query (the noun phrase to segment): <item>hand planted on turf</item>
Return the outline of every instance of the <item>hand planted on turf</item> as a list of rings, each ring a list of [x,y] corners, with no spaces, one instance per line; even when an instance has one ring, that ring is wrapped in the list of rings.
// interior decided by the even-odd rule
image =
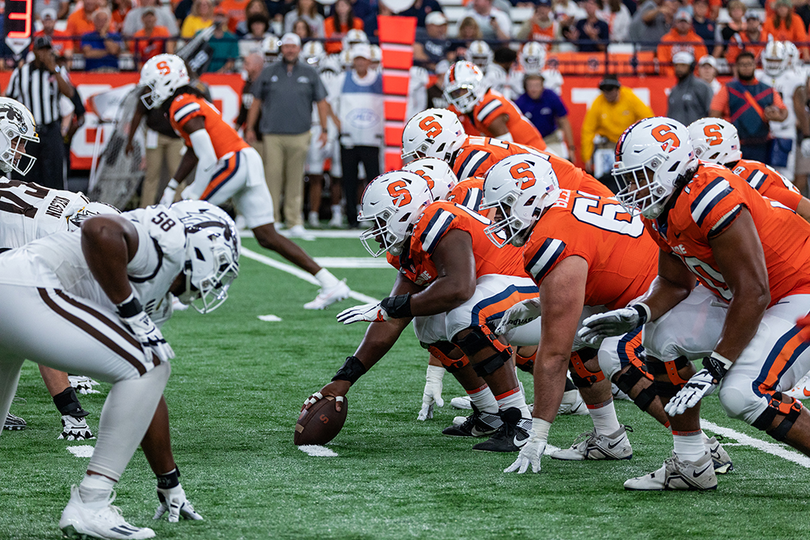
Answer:
[[[337,320],[346,325],[361,321],[372,322],[382,322],[389,319],[389,315],[380,303],[369,303],[348,308],[337,315]]]
[[[502,335],[517,327],[530,323],[541,315],[541,311],[539,298],[532,298],[517,303],[510,307],[504,314],[495,330],[495,335]]]
[[[192,505],[188,499],[180,483],[176,487],[167,489],[157,488],[157,494],[160,502],[153,517],[154,520],[158,520],[168,511],[168,522],[173,523],[178,522],[181,517],[187,520],[203,520],[203,517],[195,511]]]
[[[335,397],[335,407],[338,412],[342,410],[342,404],[345,396],[351,385],[348,381],[342,380],[336,380],[324,386],[320,391],[316,392],[307,398],[304,403],[301,410],[307,409],[313,404],[327,396],[331,396]]]
[[[641,323],[641,317],[638,311],[633,308],[622,308],[604,313],[593,315],[585,319],[582,324],[582,328],[578,331],[578,335],[582,340],[590,345],[598,345],[605,338],[624,334],[638,327]]]
[[[693,407],[705,396],[709,395],[713,392],[717,385],[712,374],[706,369],[702,369],[692,376],[684,386],[672,399],[665,407],[665,411],[668,415],[673,416],[682,414],[688,409]]]
[[[426,378],[426,383],[422,400],[422,407],[418,415],[417,420],[422,421],[433,418],[433,412],[434,406],[443,407],[444,401],[441,395],[443,387],[442,381],[445,370],[443,367],[429,365],[427,369]]]
[[[131,317],[119,317],[130,329],[138,341],[143,345],[145,350],[150,349],[162,361],[168,361],[176,356],[173,350],[163,337],[161,333],[147,313],[142,311],[136,315]]]
[[[513,472],[517,471],[519,475],[525,473],[528,469],[530,464],[532,468],[532,472],[537,473],[541,471],[541,458],[546,448],[547,442],[536,436],[533,436],[523,447],[514,463],[504,470],[505,473]]]

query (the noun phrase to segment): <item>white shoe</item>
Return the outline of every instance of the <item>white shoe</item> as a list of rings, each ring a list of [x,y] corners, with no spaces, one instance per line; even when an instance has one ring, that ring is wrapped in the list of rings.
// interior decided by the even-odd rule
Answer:
[[[632,458],[632,449],[626,432],[633,429],[626,426],[620,426],[619,430],[609,435],[597,435],[595,431],[588,432],[581,434],[570,448],[557,451],[551,454],[551,458],[562,460],[572,461],[595,460],[620,460]]]
[[[786,392],[783,392],[783,394],[800,400],[810,399],[810,372],[801,378],[793,388]]]
[[[451,399],[450,403],[453,408],[464,410],[468,410],[472,408],[471,399],[467,396],[456,397]]]
[[[724,474],[733,470],[734,469],[733,464],[729,455],[715,437],[710,438],[704,433],[703,435],[704,445],[709,452],[712,458],[715,474]]]
[[[155,534],[152,529],[135,527],[126,522],[122,516],[119,508],[111,504],[115,498],[114,492],[110,500],[99,505],[82,503],[78,487],[74,485],[71,489],[71,499],[63,511],[59,524],[63,534],[63,538],[78,539],[84,539],[88,537],[117,540],[154,538]]]
[[[614,400],[620,400],[633,401],[626,393],[621,390],[614,384],[612,384],[612,393]]]
[[[172,295],[172,311],[185,311],[189,309],[189,305],[183,303],[176,297]]]
[[[343,225],[343,216],[342,209],[340,205],[332,205],[332,216],[329,222],[329,227],[336,228],[341,228]]]
[[[319,216],[318,212],[310,211],[308,215],[308,224],[310,228],[319,228],[320,226]]]
[[[717,486],[717,482],[710,452],[706,452],[697,462],[682,461],[673,453],[672,457],[666,460],[661,468],[653,472],[643,476],[627,480],[624,484],[624,488],[628,490],[654,491],[671,490],[714,490]]]
[[[558,415],[589,415],[588,409],[578,390],[575,389],[564,392],[561,404],[558,410]]]
[[[68,377],[70,385],[74,388],[77,393],[85,395],[88,394],[96,394],[101,393],[92,387],[99,385],[98,382],[88,377],[79,375],[69,375]]]
[[[93,439],[95,438],[87,424],[84,417],[76,417],[69,415],[64,415],[60,418],[64,429],[57,438],[61,440],[76,441]]]
[[[304,309],[313,310],[321,310],[326,308],[336,302],[347,299],[350,293],[351,292],[344,279],[338,282],[335,286],[328,288],[322,288],[316,298],[312,301],[304,305]]]
[[[289,230],[285,231],[285,235],[291,238],[299,238],[306,241],[315,241],[315,236],[310,233],[301,225],[293,225]]]

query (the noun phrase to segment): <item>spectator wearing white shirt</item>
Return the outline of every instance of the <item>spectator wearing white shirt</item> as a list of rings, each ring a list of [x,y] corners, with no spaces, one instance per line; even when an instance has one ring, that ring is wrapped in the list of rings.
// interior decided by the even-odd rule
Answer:
[[[478,25],[484,39],[491,39],[506,40],[511,37],[511,21],[507,13],[493,7],[493,0],[472,0],[470,7],[465,10],[462,19],[466,17],[470,17],[474,19]]]
[[[607,0],[602,8],[597,15],[609,25],[609,34],[611,42],[622,42],[627,39],[632,16],[629,10],[621,0]]]

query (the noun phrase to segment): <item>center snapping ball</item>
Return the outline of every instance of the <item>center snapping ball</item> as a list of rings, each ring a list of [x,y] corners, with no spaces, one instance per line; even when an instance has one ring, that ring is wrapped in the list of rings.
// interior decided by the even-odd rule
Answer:
[[[295,427],[294,440],[294,445],[323,445],[334,439],[343,427],[347,416],[347,408],[348,404],[346,396],[344,396],[340,412],[335,409],[335,396],[326,396],[313,404],[307,409],[301,412]]]

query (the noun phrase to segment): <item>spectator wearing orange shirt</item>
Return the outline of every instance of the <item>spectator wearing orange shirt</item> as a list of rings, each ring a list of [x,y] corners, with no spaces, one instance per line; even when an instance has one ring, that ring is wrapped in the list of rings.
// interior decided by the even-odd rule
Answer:
[[[329,54],[333,54],[341,52],[342,48],[341,40],[349,30],[355,29],[359,30],[363,30],[364,25],[362,19],[354,16],[350,0],[337,0],[333,7],[333,13],[324,22],[324,33],[327,40],[325,43],[325,51]]]
[[[773,36],[774,41],[789,41],[799,44],[807,41],[807,33],[804,22],[800,16],[793,12],[792,0],[776,0],[774,7],[774,13],[768,16],[762,28],[763,40],[767,41],[769,36]],[[802,56],[805,60],[810,60],[810,51],[806,45],[799,46]]]
[[[122,32],[125,18],[128,13],[132,8],[132,0],[113,0],[110,2],[111,8],[111,30],[118,32]]]
[[[40,14],[41,20],[43,25],[43,29],[35,33],[33,37],[46,36],[51,38],[53,54],[58,58],[61,57],[68,58],[72,57],[73,51],[73,41],[65,38],[71,34],[65,31],[59,31],[55,29],[55,25],[57,18],[57,13],[55,9],[51,8],[46,8]]]
[[[99,8],[100,0],[84,0],[83,7],[76,10],[69,16],[67,20],[66,33],[70,36],[74,38],[74,49],[81,49],[81,37],[88,33],[95,32],[95,27],[92,19],[93,13]]]
[[[157,16],[154,9],[150,7],[144,10],[141,16],[143,28],[134,34],[134,44],[130,48],[135,52],[139,71],[145,62],[154,56],[164,53],[174,54],[175,50],[175,43],[173,40],[155,39],[152,38],[168,38],[172,36],[166,27],[157,25]]]
[[[666,34],[662,37],[657,49],[657,54],[658,60],[665,74],[672,74],[673,70],[671,66],[673,55],[679,52],[689,52],[693,58],[700,58],[708,54],[708,52],[703,40],[694,30],[692,26],[692,18],[690,13],[685,10],[679,10],[675,15],[673,28]]]
[[[542,43],[557,41],[562,39],[560,24],[551,15],[551,0],[537,0],[532,17],[525,21],[516,35],[517,39],[536,41]]]
[[[744,50],[751,52],[757,61],[765,47],[766,43],[765,37],[761,29],[762,24],[758,14],[750,11],[745,16],[745,26],[743,30],[732,37],[726,52],[726,58],[728,65],[735,66],[736,70],[736,60],[739,54]]]
[[[232,33],[236,33],[237,25],[241,22],[246,20],[246,9],[249,0],[223,0],[217,7],[225,10],[228,17],[227,29]]]

